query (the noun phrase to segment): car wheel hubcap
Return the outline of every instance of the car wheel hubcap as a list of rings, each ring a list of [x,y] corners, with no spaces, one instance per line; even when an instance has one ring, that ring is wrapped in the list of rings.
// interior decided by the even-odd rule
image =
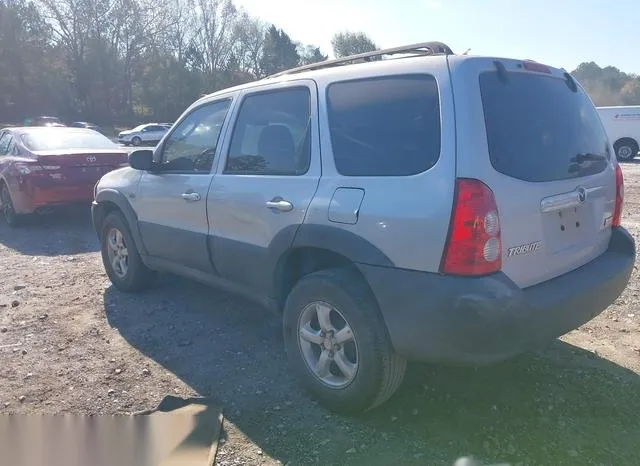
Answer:
[[[112,271],[119,277],[123,279],[126,275],[128,270],[128,250],[122,232],[116,228],[109,229],[107,236],[107,248],[108,256]]]
[[[623,146],[619,148],[618,152],[618,156],[623,159],[627,159],[631,157],[633,154],[632,155],[633,149],[629,146]]]
[[[350,384],[357,374],[359,362],[357,343],[352,329],[342,313],[332,305],[322,302],[313,302],[305,307],[301,314],[298,327],[298,342],[304,360],[311,372],[323,383],[333,388],[342,388]]]

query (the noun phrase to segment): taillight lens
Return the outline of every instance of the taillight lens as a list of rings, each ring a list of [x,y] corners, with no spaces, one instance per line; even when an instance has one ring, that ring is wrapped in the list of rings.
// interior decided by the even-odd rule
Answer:
[[[44,169],[42,167],[36,164],[32,163],[16,163],[15,166],[16,169],[20,175],[27,175],[40,172]]]
[[[615,174],[616,188],[616,193],[614,215],[613,214],[612,225],[614,227],[619,227],[621,223],[622,212],[624,200],[624,181],[622,171],[620,165],[616,164]]]
[[[31,163],[25,162],[21,163],[16,163],[15,166],[17,170],[21,175],[25,175],[42,174],[45,172],[58,171],[61,167],[57,165],[40,165],[34,162]]]
[[[480,181],[473,179],[457,179],[453,213],[451,221],[449,234],[441,266],[441,272],[446,274],[470,276],[484,275],[499,271],[502,266],[502,248],[500,224],[497,206],[494,195],[490,188]]]

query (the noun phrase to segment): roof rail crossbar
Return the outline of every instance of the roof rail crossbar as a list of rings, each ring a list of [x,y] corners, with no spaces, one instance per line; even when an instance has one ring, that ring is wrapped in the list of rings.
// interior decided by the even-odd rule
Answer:
[[[453,55],[452,51],[445,43],[433,41],[402,46],[378,50],[339,58],[302,66],[283,71],[269,76],[266,78],[272,78],[301,72],[333,67],[352,63],[356,61],[361,60],[368,62],[373,58],[382,57],[386,55],[406,54],[423,55]]]

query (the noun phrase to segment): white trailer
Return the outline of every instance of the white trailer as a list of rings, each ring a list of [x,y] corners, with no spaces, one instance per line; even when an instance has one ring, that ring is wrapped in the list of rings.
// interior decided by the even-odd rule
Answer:
[[[617,158],[621,161],[629,161],[638,155],[640,144],[640,105],[638,106],[622,106],[600,107],[597,109],[603,124],[614,149]]]

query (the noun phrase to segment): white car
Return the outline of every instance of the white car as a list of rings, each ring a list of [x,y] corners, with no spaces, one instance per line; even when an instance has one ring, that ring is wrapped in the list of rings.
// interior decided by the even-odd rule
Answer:
[[[141,125],[130,130],[120,132],[118,135],[118,140],[121,144],[139,146],[144,143],[156,143],[160,141],[169,128],[159,124],[152,123]]]

